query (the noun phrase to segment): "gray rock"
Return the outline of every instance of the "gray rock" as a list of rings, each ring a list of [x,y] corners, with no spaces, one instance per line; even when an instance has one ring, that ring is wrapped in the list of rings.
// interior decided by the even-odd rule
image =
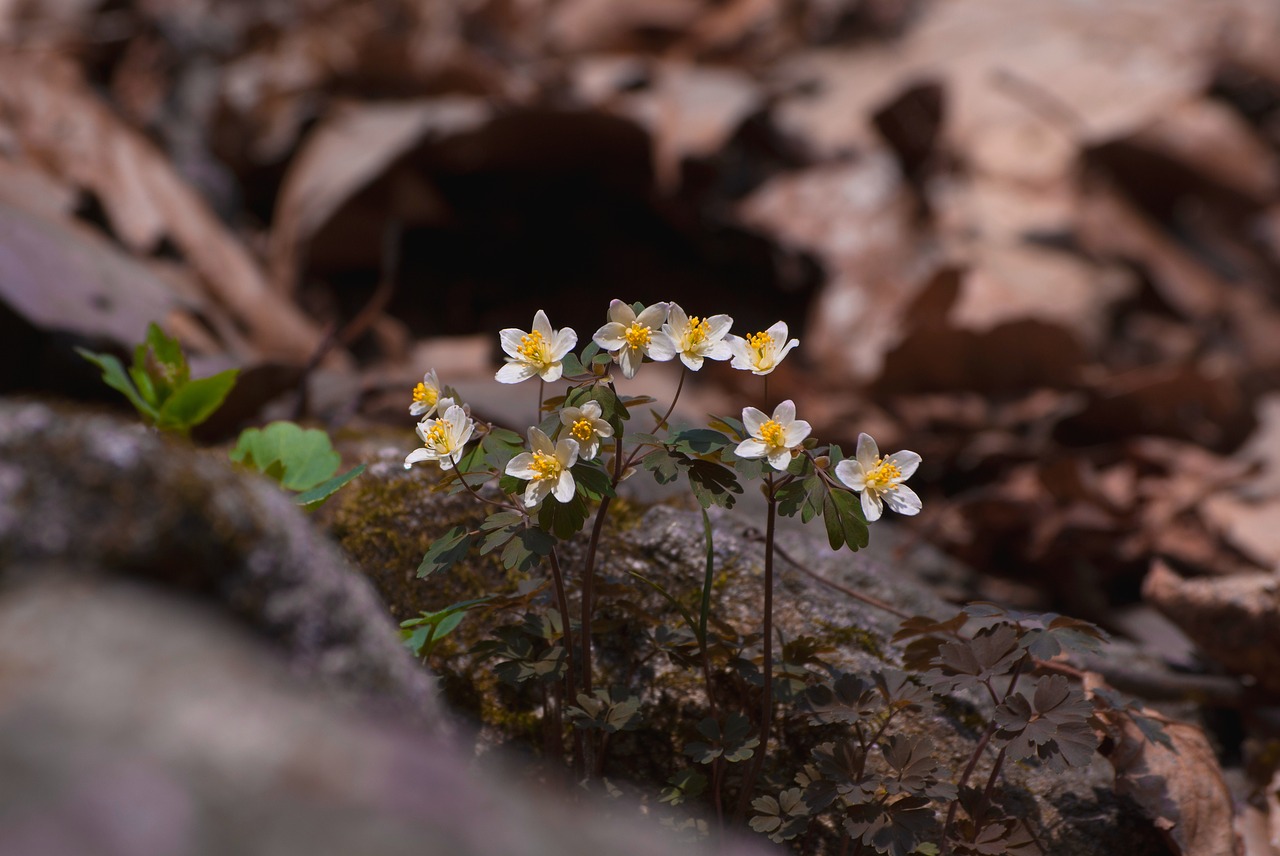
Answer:
[[[54,560],[144,580],[214,602],[271,642],[294,670],[364,703],[375,701],[425,723],[445,723],[432,682],[397,641],[389,614],[365,579],[353,573],[339,550],[317,533],[304,514],[271,482],[256,475],[234,471],[221,452],[201,452],[137,425],[107,415],[78,413],[42,403],[0,402],[0,582],[15,585],[33,564]]]

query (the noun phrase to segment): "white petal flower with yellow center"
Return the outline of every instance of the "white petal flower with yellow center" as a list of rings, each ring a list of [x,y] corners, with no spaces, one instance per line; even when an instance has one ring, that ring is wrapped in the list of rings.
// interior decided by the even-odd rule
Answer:
[[[736,447],[734,454],[742,458],[756,458],[765,457],[774,469],[782,471],[789,465],[793,453],[808,436],[812,427],[807,421],[795,419],[796,410],[793,401],[785,400],[778,405],[770,417],[753,406],[743,409],[743,424],[750,436]]]
[[[727,315],[721,314],[705,318],[689,317],[677,303],[671,303],[667,322],[662,327],[662,333],[668,340],[674,352],[678,354],[683,364],[691,370],[699,371],[705,359],[728,360],[733,354],[732,348],[725,338],[733,320]]]
[[[874,522],[882,516],[884,504],[899,514],[910,516],[920,513],[922,503],[917,494],[902,483],[915,472],[921,461],[920,455],[911,451],[900,451],[884,458],[880,457],[877,443],[868,435],[863,433],[858,436],[855,458],[840,461],[835,468],[836,477],[853,491],[861,493],[861,505],[867,521]]]
[[[552,328],[544,311],[540,309],[535,314],[531,331],[527,332],[514,328],[500,330],[501,345],[506,355],[507,362],[496,374],[496,380],[503,383],[519,383],[536,375],[544,381],[557,381],[563,374],[563,358],[577,343],[577,333],[569,327],[557,331]]]
[[[537,427],[530,427],[528,436],[531,451],[518,454],[508,462],[505,471],[507,475],[528,481],[523,497],[524,506],[532,509],[538,507],[549,493],[561,503],[569,502],[575,494],[576,486],[571,470],[579,457],[579,443],[571,437],[562,438],[554,444],[546,434]]]
[[[610,353],[621,367],[625,377],[633,379],[645,356],[656,361],[667,361],[673,358],[676,352],[669,338],[661,334],[661,328],[667,320],[669,303],[657,303],[646,308],[637,315],[633,308],[620,300],[611,300],[608,315],[609,321],[596,332],[593,339],[602,349]]]
[[[441,418],[422,420],[415,429],[425,446],[412,452],[405,458],[405,469],[411,468],[411,464],[423,461],[436,461],[444,471],[452,469],[462,457],[465,445],[470,439],[474,430],[474,423],[462,406],[450,403]]]
[[[733,355],[731,366],[736,369],[748,370],[757,375],[766,375],[772,372],[791,350],[799,344],[797,339],[788,339],[788,328],[785,322],[779,321],[766,330],[745,337],[733,336],[728,339]]]
[[[423,381],[417,384],[412,393],[412,403],[409,411],[411,415],[429,417],[436,412],[440,398],[441,388],[435,370],[433,369],[423,376]]]
[[[582,460],[590,460],[595,458],[599,450],[601,438],[613,437],[614,430],[610,423],[602,418],[602,408],[597,401],[587,401],[581,407],[567,406],[560,411],[560,421],[568,430],[567,435],[578,442],[580,451],[579,455]]]

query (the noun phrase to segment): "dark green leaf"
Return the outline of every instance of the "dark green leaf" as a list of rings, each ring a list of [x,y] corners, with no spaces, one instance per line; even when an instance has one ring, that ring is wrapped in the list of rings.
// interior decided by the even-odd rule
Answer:
[[[327,434],[317,429],[303,429],[295,423],[281,421],[272,423],[262,429],[252,428],[242,431],[236,446],[230,454],[231,460],[243,463],[269,475],[279,472],[281,485],[292,490],[307,490],[333,477],[340,463],[340,457],[333,447]],[[278,462],[280,466],[274,470],[270,468]]]
[[[726,508],[732,508],[735,503],[735,494],[741,494],[743,489],[739,483],[733,470],[712,461],[697,459],[689,459],[685,465],[690,486],[695,498],[703,509],[716,505]]]
[[[704,455],[713,453],[733,443],[730,439],[720,432],[704,428],[683,430],[670,437],[670,446],[676,450],[690,455]]]
[[[294,498],[295,503],[309,510],[316,508],[345,485],[363,473],[366,468],[366,464],[360,464],[346,472],[334,477],[310,489],[297,494]]]
[[[571,470],[579,491],[589,500],[597,501],[606,496],[616,496],[611,478],[599,463],[579,461]]]
[[[561,503],[549,497],[541,505],[538,515],[539,527],[545,532],[549,532],[560,540],[567,540],[583,529],[588,513],[585,500],[576,493],[567,503]]]
[[[506,544],[501,556],[505,569],[526,572],[533,570],[541,560],[550,554],[555,542],[551,536],[539,528],[527,527],[516,531]]]
[[[443,536],[435,540],[425,554],[417,570],[417,578],[424,578],[440,570],[446,570],[465,557],[474,540],[474,536],[464,526],[455,526]]]

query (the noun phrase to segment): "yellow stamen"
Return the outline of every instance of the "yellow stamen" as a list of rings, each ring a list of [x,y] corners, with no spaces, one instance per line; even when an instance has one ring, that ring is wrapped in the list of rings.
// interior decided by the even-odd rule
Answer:
[[[591,420],[585,417],[579,419],[572,424],[570,431],[570,435],[581,443],[585,443],[591,440],[594,433],[594,428]]]
[[[442,420],[435,422],[425,435],[425,443],[426,447],[435,449],[438,451],[448,451],[449,440],[447,431]]]
[[[889,461],[877,458],[874,466],[866,476],[866,484],[868,488],[880,491],[890,490],[896,487],[892,480],[901,478],[901,471],[899,467]]]
[[[546,340],[539,331],[534,330],[522,336],[518,351],[520,355],[530,362],[539,363],[547,363],[549,356],[549,351]]]
[[[563,468],[560,462],[555,456],[541,452],[534,452],[530,467],[534,472],[533,480],[537,481],[558,479]]]
[[[638,349],[642,348],[650,343],[651,335],[651,328],[641,325],[637,322],[633,322],[624,333],[623,337],[629,347],[633,349]]]
[[[414,403],[425,404],[432,406],[436,404],[440,395],[437,390],[426,387],[424,383],[419,382],[413,391],[413,399]]]
[[[687,342],[690,347],[695,347],[703,342],[710,333],[710,327],[708,321],[695,316],[689,318],[689,323],[687,335]]]
[[[760,439],[767,445],[773,447],[782,447],[785,445],[784,434],[784,427],[778,422],[774,420],[769,420],[760,426],[759,435]]]
[[[762,353],[766,348],[774,343],[774,339],[770,333],[766,331],[763,331],[747,336],[747,343],[758,352]]]

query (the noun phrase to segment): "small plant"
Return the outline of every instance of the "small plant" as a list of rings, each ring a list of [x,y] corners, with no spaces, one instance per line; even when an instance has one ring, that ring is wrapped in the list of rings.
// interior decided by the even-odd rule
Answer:
[[[231,460],[257,470],[280,483],[286,490],[295,492],[294,503],[309,509],[317,507],[342,487],[364,472],[365,465],[361,464],[339,475],[340,457],[326,433],[317,429],[304,429],[292,422],[276,421],[261,429],[249,428],[242,432],[230,454]]]
[[[783,322],[745,337],[733,336],[729,316],[690,317],[675,303],[628,304],[615,300],[591,342],[576,354],[577,333],[553,327],[540,309],[528,331],[511,328],[499,333],[507,361],[495,378],[510,385],[538,378],[533,419],[524,436],[478,420],[432,370],[413,391],[411,407],[422,444],[404,463],[437,463],[443,474],[437,490],[469,493],[491,513],[478,527],[455,526],[432,543],[417,571],[420,578],[445,571],[475,551],[496,555],[506,569],[547,574],[516,597],[468,601],[403,623],[408,643],[423,656],[469,612],[497,615],[519,608],[523,615],[471,649],[472,655],[491,660],[502,684],[540,700],[543,744],[550,758],[563,757],[584,783],[601,779],[611,739],[643,723],[643,686],[595,664],[596,645],[618,622],[601,618],[602,589],[625,586],[596,578],[601,540],[621,482],[642,469],[662,484],[683,480],[704,512],[706,574],[694,592],[673,592],[637,572],[632,585],[660,596],[681,619],[677,626],[654,625],[646,638],[673,664],[701,675],[707,711],[682,747],[690,765],[670,776],[660,802],[674,807],[695,799],[709,801],[720,826],[750,817],[749,826],[778,842],[808,842],[815,833],[838,839],[840,853],[981,854],[1041,852],[1033,831],[1006,802],[999,781],[1008,761],[1058,768],[1089,763],[1096,749],[1093,710],[1116,709],[1102,694],[1089,698],[1050,661],[1059,651],[1089,649],[1105,637],[1093,625],[1059,616],[1013,613],[985,604],[971,605],[947,620],[908,618],[894,640],[905,643],[904,670],[887,669],[868,675],[845,675],[825,664],[823,643],[807,635],[776,648],[772,616],[776,517],[821,518],[832,550],[863,548],[885,508],[907,516],[920,512],[920,498],[904,484],[922,461],[913,451],[882,455],[871,436],[860,434],[852,457],[815,439],[791,400],[769,402],[768,377],[797,344]],[[708,508],[733,506],[749,481],[758,482],[766,500],[760,627],[746,634],[717,619],[713,595],[715,555]],[[712,417],[704,427],[674,429],[669,422],[688,374],[708,360],[725,360],[762,378],[762,408],[746,406],[740,417]],[[969,698],[986,710],[970,757],[960,772],[950,770],[901,724],[943,699]],[[780,705],[789,722],[810,728],[814,741],[790,788],[758,793]],[[662,414],[649,397],[621,395],[613,369],[632,379],[648,360],[683,363],[678,390]],[[563,544],[588,528],[577,567],[562,566]],[[614,597],[608,606],[624,610],[626,600]],[[565,385],[549,397],[546,384]],[[986,782],[971,781],[982,766]]]
[[[135,348],[132,365],[126,370],[117,357],[77,348],[77,353],[101,369],[104,383],[123,394],[146,421],[161,430],[187,435],[191,429],[207,420],[221,405],[236,382],[239,369],[229,369],[206,378],[192,379],[186,358],[177,340],[167,335],[153,322],[148,328],[146,340]]]
[[[76,348],[77,353],[103,370],[103,382],[124,394],[146,421],[159,429],[187,436],[191,429],[207,420],[223,403],[237,380],[238,369],[229,369],[207,378],[191,379],[189,366],[179,342],[151,323],[145,341],[135,347],[132,364],[127,371],[116,357]],[[326,433],[316,429],[304,429],[291,422],[275,422],[263,428],[244,429],[230,455],[232,460],[258,470],[295,493],[294,501],[310,511],[366,470],[362,464],[338,476],[340,458]]]

